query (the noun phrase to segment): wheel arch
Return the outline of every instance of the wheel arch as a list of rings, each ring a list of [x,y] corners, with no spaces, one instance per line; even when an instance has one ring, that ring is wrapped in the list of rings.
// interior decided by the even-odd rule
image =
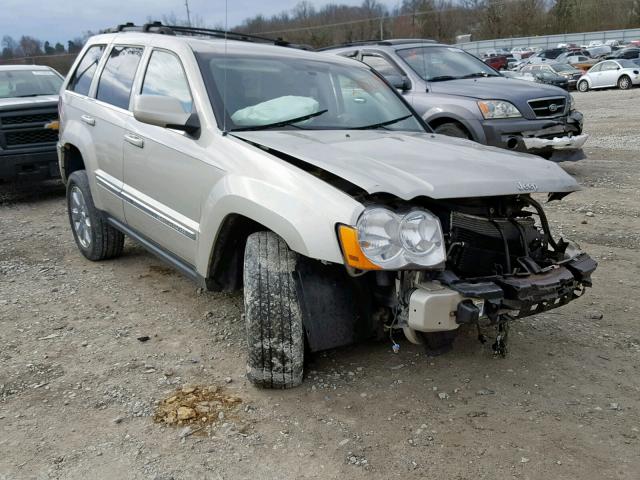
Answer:
[[[62,145],[61,153],[60,166],[62,179],[66,183],[69,177],[73,172],[86,169],[84,158],[79,148],[72,143],[66,143]]]

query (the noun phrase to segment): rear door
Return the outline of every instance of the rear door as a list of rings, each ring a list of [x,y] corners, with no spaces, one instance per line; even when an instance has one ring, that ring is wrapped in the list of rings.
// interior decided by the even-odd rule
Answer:
[[[132,115],[129,109],[132,85],[144,51],[143,46],[113,45],[109,51],[99,79],[95,95],[95,110],[90,113],[89,121],[95,125],[95,145],[98,162],[98,167],[95,172],[96,182],[103,192],[109,192],[119,197],[119,207],[117,211],[109,211],[112,215],[121,220],[125,219],[121,193],[124,175],[123,164],[123,139],[127,121]]]
[[[205,147],[200,145],[196,137],[180,131],[142,123],[132,116],[128,118],[124,138],[124,179],[125,213],[127,222],[133,229],[191,265],[195,263],[201,207],[211,186],[223,173],[205,162]],[[190,86],[180,59],[175,53],[164,49],[153,49],[150,54],[146,68],[141,72],[142,80],[136,84],[136,94],[170,96],[178,99],[187,113],[196,113]]]

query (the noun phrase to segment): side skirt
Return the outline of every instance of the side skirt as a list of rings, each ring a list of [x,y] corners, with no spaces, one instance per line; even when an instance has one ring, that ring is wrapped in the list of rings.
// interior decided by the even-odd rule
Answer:
[[[163,261],[188,277],[201,287],[206,288],[205,278],[200,275],[196,270],[194,266],[186,262],[165,249],[128,226],[110,216],[105,214],[109,224],[140,244],[147,250]]]

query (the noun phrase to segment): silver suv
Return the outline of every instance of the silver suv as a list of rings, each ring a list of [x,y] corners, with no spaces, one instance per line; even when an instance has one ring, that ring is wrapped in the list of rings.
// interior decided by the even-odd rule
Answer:
[[[544,212],[531,193],[548,192],[556,200],[580,188],[559,166],[541,159],[434,134],[403,98],[369,67],[347,59],[268,44],[258,38],[153,24],[142,27],[121,27],[118,32],[91,37],[66,80],[61,94],[59,162],[66,183],[69,219],[78,248],[88,259],[97,261],[122,255],[125,234],[209,290],[244,289],[249,380],[266,388],[288,388],[302,383],[305,353],[337,347],[382,334],[396,340],[399,331],[434,354],[448,350],[460,325],[496,328],[495,350],[502,351],[508,322],[566,304],[588,287],[596,263],[574,244],[552,236]]]
[[[388,79],[436,132],[452,136],[471,139],[483,144],[539,155],[553,161],[575,161],[585,158],[582,148],[589,136],[582,133],[583,115],[574,108],[573,97],[561,88],[513,79],[505,77],[477,58],[461,49],[429,41],[412,39],[399,39],[374,42],[357,42],[349,45],[324,49],[328,53],[348,57],[366,63]]]

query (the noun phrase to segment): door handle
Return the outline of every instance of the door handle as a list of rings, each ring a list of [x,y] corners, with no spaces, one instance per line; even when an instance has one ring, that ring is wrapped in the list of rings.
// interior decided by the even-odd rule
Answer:
[[[132,145],[133,145],[139,148],[143,148],[144,146],[144,140],[140,137],[136,135],[128,133],[124,135],[124,140]]]
[[[82,115],[81,118],[82,121],[87,124],[91,126],[94,126],[95,124],[95,120],[93,117],[86,115]]]

